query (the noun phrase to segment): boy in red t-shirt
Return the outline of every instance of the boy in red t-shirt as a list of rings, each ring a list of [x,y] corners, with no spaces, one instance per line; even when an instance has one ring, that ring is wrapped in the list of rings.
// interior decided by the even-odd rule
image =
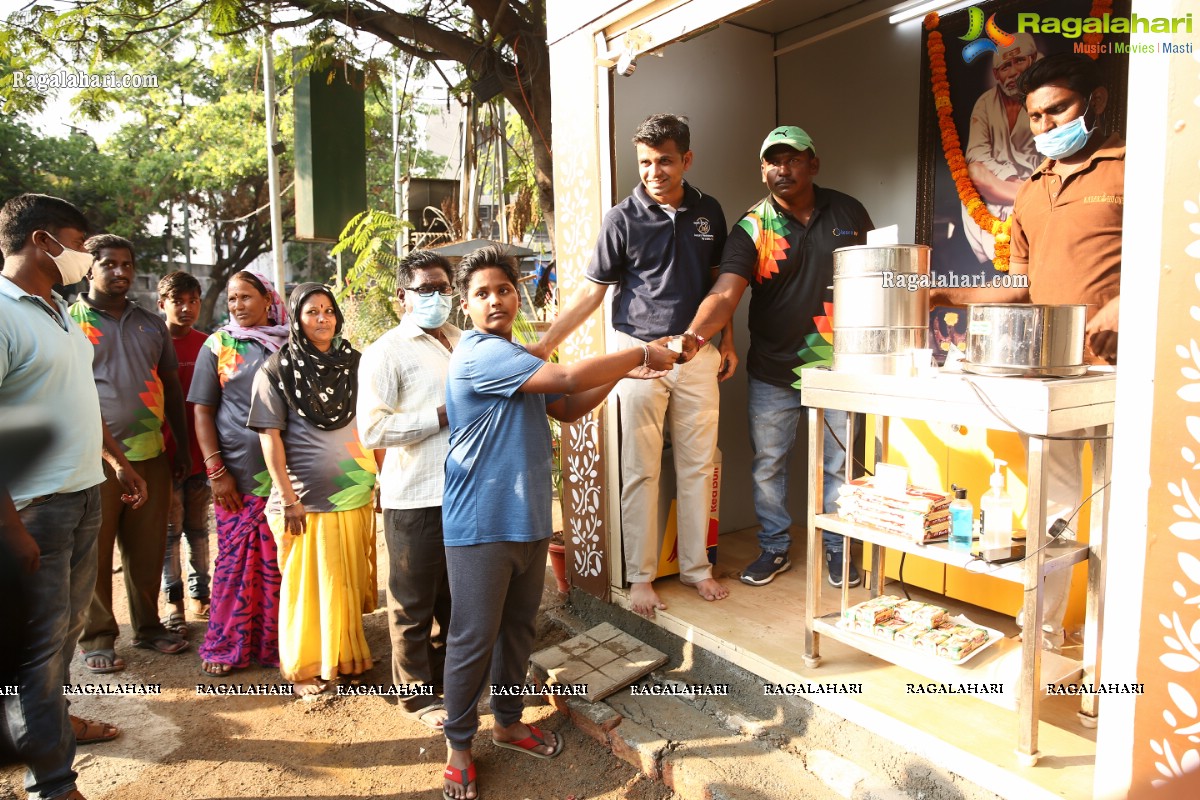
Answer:
[[[210,600],[209,521],[212,504],[211,490],[206,477],[204,460],[195,436],[193,424],[194,405],[187,402],[188,439],[193,473],[183,481],[174,483],[166,535],[167,545],[163,569],[162,589],[166,603],[162,622],[171,632],[187,635],[180,552],[181,535],[187,538],[189,554],[188,584],[189,608],[197,619],[207,619]],[[201,305],[201,286],[195,277],[185,272],[175,271],[163,277],[158,285],[159,307],[164,313],[179,362],[179,376],[184,397],[189,391],[197,356],[207,337],[193,328]],[[171,458],[177,445],[167,430],[165,434],[167,455]]]

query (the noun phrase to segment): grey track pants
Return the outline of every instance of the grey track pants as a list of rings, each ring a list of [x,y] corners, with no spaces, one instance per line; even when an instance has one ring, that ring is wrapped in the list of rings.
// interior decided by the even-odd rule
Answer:
[[[447,571],[453,600],[445,666],[444,700],[448,716],[443,729],[452,749],[467,750],[478,727],[477,705],[488,683],[489,663],[491,684],[510,686],[523,685],[535,637],[536,618],[544,583],[549,538],[534,542],[503,542],[446,548]],[[504,727],[520,721],[524,705],[522,695],[492,697],[491,706],[496,722]]]

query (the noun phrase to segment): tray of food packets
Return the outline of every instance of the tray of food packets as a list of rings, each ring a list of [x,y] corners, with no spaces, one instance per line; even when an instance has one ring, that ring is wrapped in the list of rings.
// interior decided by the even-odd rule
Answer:
[[[963,616],[952,617],[945,609],[935,605],[884,595],[860,603],[843,611],[837,625],[840,629],[881,641],[911,652],[917,652],[935,656],[955,665],[965,664],[1003,636],[1002,632],[972,622]]]

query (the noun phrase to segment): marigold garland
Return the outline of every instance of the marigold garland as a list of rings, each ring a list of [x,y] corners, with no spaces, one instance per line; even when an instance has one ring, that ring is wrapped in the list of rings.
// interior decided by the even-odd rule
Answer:
[[[936,30],[941,20],[936,12],[931,12],[924,18],[924,28],[929,31],[927,39],[927,51],[930,67],[930,78],[943,152],[961,203],[978,226],[993,236],[995,245],[994,267],[1001,272],[1009,271],[1011,216],[1002,221],[990,212],[970,177],[956,127],[954,123],[944,45],[941,33]],[[1094,0],[1090,16],[1099,18],[1112,11],[1112,0]],[[1084,43],[1096,45],[1103,39],[1101,33],[1088,33],[1083,36]],[[1098,52],[1091,52],[1088,57],[1097,58]]]

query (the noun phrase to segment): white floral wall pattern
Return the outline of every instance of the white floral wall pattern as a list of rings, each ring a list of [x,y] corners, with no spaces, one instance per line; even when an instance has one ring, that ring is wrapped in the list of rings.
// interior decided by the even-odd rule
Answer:
[[[1132,788],[1154,787],[1162,797],[1176,796],[1200,776],[1200,198],[1194,189],[1200,182],[1200,152],[1195,133],[1200,126],[1200,60],[1193,56],[1172,61],[1171,70],[1175,91],[1170,102],[1172,124],[1167,133],[1167,175],[1194,175],[1190,180],[1172,178],[1164,188],[1159,308],[1147,310],[1158,317],[1156,384],[1152,412],[1151,487],[1147,512],[1148,528],[1138,680],[1145,684],[1145,696],[1138,699],[1134,731],[1136,746]]]
[[[596,121],[596,81],[593,39],[582,31],[553,44],[551,51],[555,159],[554,176],[556,203],[556,256],[561,298],[570,298],[582,283],[602,214],[598,186],[600,144]],[[578,423],[563,425],[564,529],[571,583],[603,599],[608,599],[608,580],[605,554],[603,486],[603,456],[599,410]],[[559,349],[560,358],[567,363],[604,352],[601,317],[597,314],[585,322]]]
[[[1180,477],[1167,483],[1166,488],[1174,500],[1170,507],[1175,521],[1168,525],[1169,534],[1181,544],[1176,556],[1176,569],[1170,576],[1171,591],[1178,600],[1178,607],[1169,613],[1159,613],[1158,620],[1163,630],[1157,656],[1160,664],[1178,677],[1164,683],[1169,702],[1162,710],[1162,717],[1171,734],[1148,741],[1154,756],[1154,767],[1159,775],[1150,782],[1159,789],[1188,773],[1200,769],[1200,638],[1200,559],[1183,549],[1183,542],[1200,542],[1200,503],[1197,499],[1200,444],[1200,416],[1188,414],[1184,419],[1187,435],[1178,452]],[[1200,412],[1200,343],[1193,337],[1185,344],[1176,345],[1176,354],[1183,362],[1179,372],[1184,381],[1175,392],[1177,396]],[[1200,260],[1200,223],[1200,219],[1188,226],[1199,237],[1184,250],[1188,257]],[[1184,202],[1185,210],[1192,215],[1200,215],[1200,208],[1194,200]],[[1200,321],[1200,304],[1192,304],[1189,310],[1191,319]],[[1200,299],[1200,270],[1192,277]],[[1160,687],[1148,687],[1152,693]]]

